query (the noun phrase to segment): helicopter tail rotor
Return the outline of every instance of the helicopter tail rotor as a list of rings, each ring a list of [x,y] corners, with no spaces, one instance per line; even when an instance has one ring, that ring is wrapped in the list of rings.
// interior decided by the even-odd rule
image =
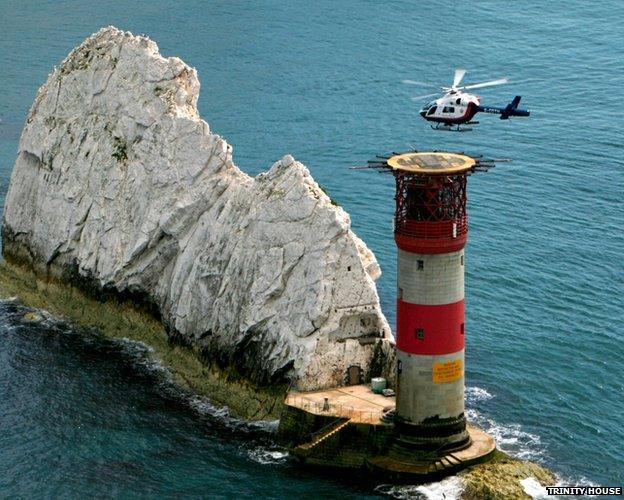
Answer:
[[[530,116],[530,111],[526,110],[517,109],[521,99],[521,96],[516,96],[504,109],[501,113],[500,119],[507,119],[511,116]]]

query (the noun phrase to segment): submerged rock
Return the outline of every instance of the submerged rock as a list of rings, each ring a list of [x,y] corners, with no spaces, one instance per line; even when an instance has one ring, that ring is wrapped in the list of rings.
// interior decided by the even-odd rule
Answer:
[[[177,58],[162,58],[154,41],[109,27],[99,31],[73,50],[39,90],[24,127],[6,201],[3,225],[3,253],[8,259],[28,263],[41,275],[63,279],[95,293],[134,297],[150,305],[162,319],[170,336],[200,348],[205,356],[262,384],[290,379],[301,391],[343,384],[348,366],[359,365],[365,376],[389,375],[393,348],[390,330],[382,313],[374,281],[381,274],[374,255],[350,229],[349,215],[330,201],[304,165],[287,156],[253,179],[234,166],[231,147],[200,118],[196,109],[199,87],[196,71]]]
[[[35,312],[28,312],[22,317],[22,321],[26,323],[39,323],[43,321],[45,319],[41,315]]]

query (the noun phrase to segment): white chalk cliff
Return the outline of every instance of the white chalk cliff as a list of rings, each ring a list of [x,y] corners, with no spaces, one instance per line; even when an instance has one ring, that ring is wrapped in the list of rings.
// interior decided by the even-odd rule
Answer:
[[[97,292],[112,292],[145,299],[158,311],[172,336],[201,347],[207,356],[261,383],[290,379],[302,390],[342,384],[349,365],[361,365],[365,376],[388,369],[392,343],[390,329],[382,313],[374,281],[381,274],[374,255],[350,229],[349,215],[330,201],[304,165],[287,156],[253,179],[233,165],[232,148],[199,117],[196,105],[200,86],[196,72],[177,57],[162,58],[154,41],[109,27],[99,31],[73,50],[39,90],[23,131],[6,201],[3,226],[4,256],[28,263],[41,272],[54,274]]]

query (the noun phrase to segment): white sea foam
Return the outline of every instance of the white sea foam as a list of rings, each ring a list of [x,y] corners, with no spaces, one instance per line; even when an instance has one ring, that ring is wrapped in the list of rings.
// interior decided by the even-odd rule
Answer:
[[[134,353],[134,352],[143,354],[146,353],[153,353],[153,348],[143,342],[132,340],[126,337],[122,338],[113,338],[112,342]]]
[[[395,498],[402,499],[443,500],[455,500],[460,498],[464,487],[462,480],[456,476],[451,476],[439,482],[435,482],[422,485],[393,485],[383,484],[376,487],[375,491]]]
[[[159,359],[153,356],[154,349],[145,343],[124,337],[111,340],[113,343],[123,349],[126,353],[131,355],[134,364],[141,367],[146,372],[154,376],[159,380],[161,384],[174,385],[173,377],[168,367]]]
[[[212,417],[225,423],[230,423],[235,420],[230,415],[230,409],[226,406],[215,406],[208,398],[196,395],[194,395],[189,400],[189,404],[192,409],[201,415],[207,415]]]
[[[477,403],[483,401],[488,400],[493,398],[494,396],[485,389],[478,387],[466,387],[465,392],[466,403],[469,405]]]
[[[520,480],[520,484],[521,484],[526,494],[530,496],[533,499],[542,499],[548,496],[546,489],[533,477],[531,477]]]
[[[9,304],[15,304],[20,302],[20,301],[19,297],[15,296],[11,296],[6,298],[0,299],[0,304],[4,303]]]
[[[268,433],[272,433],[276,431],[279,421],[261,421],[249,422],[232,416],[229,407],[225,406],[218,406],[212,403],[208,397],[193,394],[188,397],[188,403],[191,409],[201,416],[207,416],[218,422],[230,428],[236,429],[240,431],[260,431]]]
[[[473,422],[482,428],[488,433],[494,437],[499,448],[515,457],[527,460],[535,460],[543,457],[545,450],[538,435],[527,432],[518,424],[511,424],[503,425],[473,409],[466,409],[466,415],[469,421]]]
[[[559,498],[557,495],[548,495],[546,488],[539,483],[534,477],[531,477],[520,480],[520,482],[526,494],[535,500]],[[556,483],[552,486],[597,486],[597,484],[583,477],[578,479],[574,479],[557,475],[556,478]],[[586,495],[586,497],[595,498],[595,495]]]
[[[572,478],[567,476],[563,476],[556,474],[556,482],[555,486],[588,486],[595,487],[599,485],[582,476],[578,478]],[[596,498],[596,495],[587,495],[582,498]],[[550,498],[558,498],[554,496],[549,497]]]
[[[258,463],[265,465],[283,464],[287,461],[289,456],[288,452],[278,448],[263,446],[258,446],[247,451],[249,458]]]
[[[279,426],[279,419],[274,420],[263,420],[250,422],[248,423],[249,427],[255,428],[272,433],[276,433]]]

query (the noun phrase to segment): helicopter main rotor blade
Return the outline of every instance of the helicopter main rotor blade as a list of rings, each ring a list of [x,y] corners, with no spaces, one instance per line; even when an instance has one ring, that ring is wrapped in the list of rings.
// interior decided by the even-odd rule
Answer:
[[[411,100],[418,101],[416,100],[421,100],[426,98],[436,96],[440,94],[438,93],[430,93],[432,94],[428,94],[419,96],[411,97]]]
[[[452,87],[457,87],[463,78],[466,73],[466,69],[459,69],[459,68],[455,70],[454,78],[453,82]]]
[[[473,89],[486,87],[504,84],[508,83],[508,79],[507,78],[503,78],[499,79],[470,85],[461,88],[468,89]]]
[[[423,82],[422,82],[406,79],[407,80],[402,80],[402,83],[412,85],[414,85],[426,87],[434,87],[436,86],[429,83]]]

